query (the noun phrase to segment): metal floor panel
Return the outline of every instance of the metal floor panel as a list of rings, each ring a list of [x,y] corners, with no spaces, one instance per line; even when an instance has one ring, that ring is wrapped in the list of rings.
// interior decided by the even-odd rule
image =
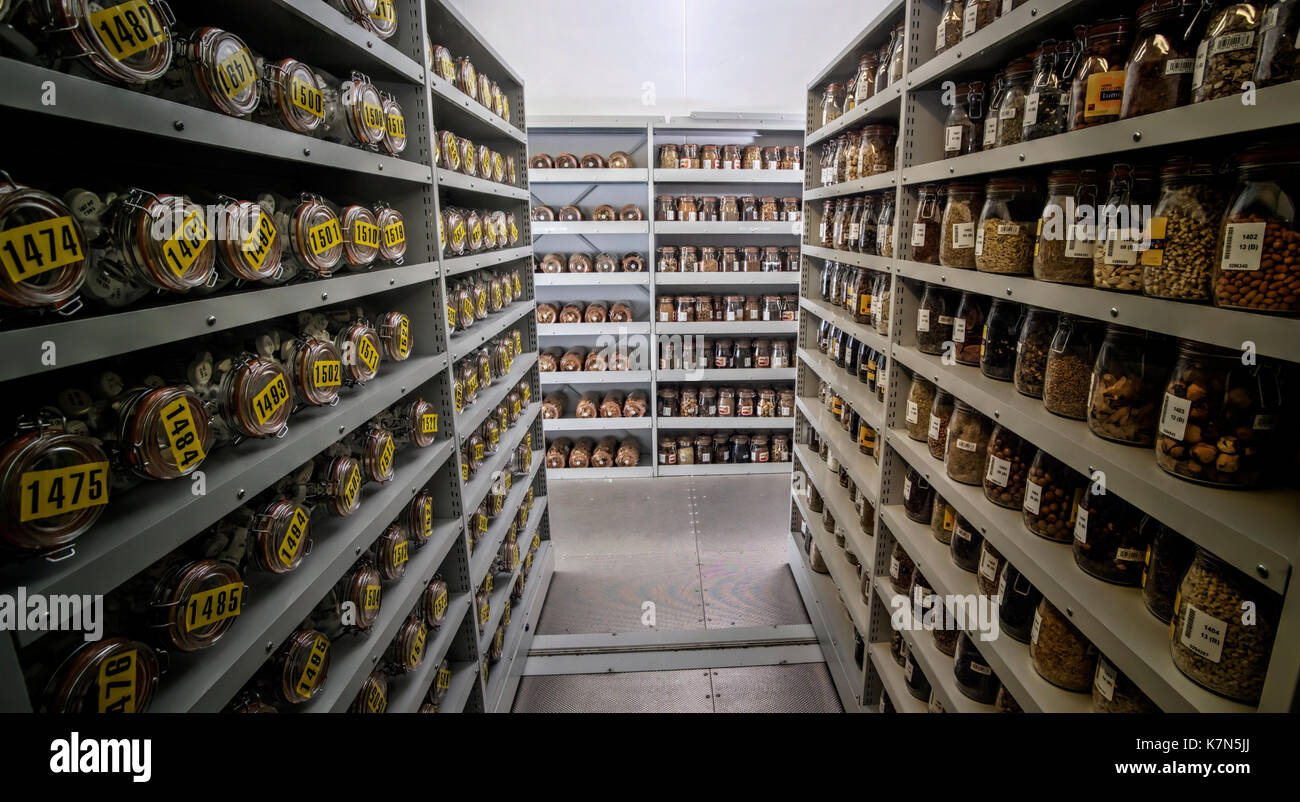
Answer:
[[[790,476],[778,474],[774,475],[696,477],[694,490],[699,551],[704,552],[747,551],[771,550],[784,554],[790,514]]]
[[[788,565],[787,554],[784,547],[779,551],[700,553],[700,572],[702,579],[706,627],[710,629],[791,624],[806,624],[810,621]]]
[[[695,554],[695,530],[692,518],[690,491],[692,478],[665,478],[654,479],[586,480],[564,480],[549,484],[550,527],[559,558],[582,555]]]
[[[712,678],[714,711],[720,713],[841,713],[842,708],[829,672],[824,662],[792,665],[777,665],[715,669]]]
[[[650,628],[642,625],[643,601],[653,601],[655,606],[656,629],[688,630],[705,628],[699,566],[694,551],[687,554],[643,554],[623,556],[571,556],[558,559],[537,631],[540,635],[624,632],[640,632]]]
[[[710,672],[699,670],[672,671],[579,675],[525,676],[521,681],[512,711],[520,713],[712,713]]]

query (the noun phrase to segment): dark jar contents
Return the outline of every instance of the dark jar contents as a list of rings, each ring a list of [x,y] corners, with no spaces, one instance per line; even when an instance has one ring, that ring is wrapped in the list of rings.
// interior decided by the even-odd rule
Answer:
[[[973,366],[979,366],[984,324],[987,314],[988,301],[986,297],[972,293],[963,293],[954,318],[952,339],[956,347],[955,359],[958,364]]]
[[[1085,477],[1062,463],[1040,448],[1030,467],[1026,482],[1023,510],[1023,520],[1027,528],[1035,534],[1055,542],[1068,543],[1073,539],[1077,503],[1082,498],[1088,483]]]
[[[983,375],[991,379],[1010,382],[1013,378],[1020,330],[1025,312],[1024,307],[1018,303],[1001,299],[997,299],[992,302],[987,322],[984,328],[981,349],[980,369]]]
[[[920,187],[918,198],[918,208],[911,232],[912,261],[937,265],[942,231],[941,222],[945,194],[941,188],[933,186]],[[855,210],[859,207],[861,201],[855,201]]]
[[[1092,690],[1091,712],[1100,713],[1160,713],[1158,706],[1131,680],[1101,655],[1098,660],[1097,669]]]
[[[967,633],[962,632],[957,643],[954,661],[954,674],[959,690],[968,697],[982,704],[990,704],[994,701],[1000,684],[992,669],[979,652]]]
[[[1196,545],[1177,532],[1147,515],[1142,526],[1151,531],[1141,583],[1143,600],[1148,610],[1161,621],[1168,622],[1174,613],[1175,600],[1179,584],[1195,555]]]
[[[1300,79],[1300,4],[1293,0],[1281,0],[1269,4],[1260,27],[1259,54],[1255,65],[1254,81],[1259,86],[1270,86]]]
[[[931,457],[941,461],[945,459],[947,451],[947,438],[949,426],[955,407],[955,398],[950,391],[939,389],[934,398],[927,427],[927,446]]]
[[[1007,563],[1000,578],[997,597],[1001,629],[1003,633],[1020,642],[1028,643],[1036,610],[1041,600],[1041,594],[1015,566]]]
[[[910,465],[904,479],[903,494],[904,511],[909,519],[922,523],[930,523],[935,490],[923,476]]]
[[[1114,493],[1094,493],[1092,485],[1081,499],[1076,512],[1073,549],[1076,564],[1088,574],[1116,584],[1136,586],[1140,584],[1150,533],[1142,528],[1143,513]]]
[[[1023,509],[1027,475],[1037,448],[1002,425],[998,424],[994,429],[989,441],[987,466],[984,477],[983,486],[985,497],[994,504],[1011,509]]]
[[[1137,12],[1138,28],[1137,38],[1125,67],[1124,91],[1120,119],[1126,119],[1179,107],[1191,103],[1192,83],[1198,39],[1187,38],[1188,32],[1198,37],[1201,25],[1188,29],[1200,4],[1195,0],[1154,0],[1139,7]]]
[[[984,538],[982,534],[962,516],[958,515],[955,522],[950,547],[950,555],[954,564],[963,570],[973,574],[978,572],[981,552]]]
[[[1168,348],[1164,338],[1141,330],[1109,324],[1097,356],[1092,376],[1086,417],[1091,432],[1099,437],[1124,443],[1149,447],[1154,441],[1163,391],[1169,372]]]
[[[1047,357],[1059,320],[1059,314],[1052,310],[1029,307],[1021,327],[1017,348],[1014,383],[1019,393],[1036,398],[1042,398]]]
[[[916,329],[917,348],[923,353],[936,355],[943,354],[943,344],[952,340],[953,316],[957,303],[957,295],[932,284],[927,284],[918,307]]]
[[[1087,28],[1082,38],[1084,44],[1083,57],[1078,61],[1071,88],[1070,131],[1077,130],[1119,120],[1122,108],[1126,73],[1123,60],[1128,56],[1132,32],[1132,20],[1127,17],[1118,17],[1112,20]]]
[[[1071,66],[1074,53],[1074,43],[1070,41],[1059,42],[1053,38],[1040,43],[1039,49],[1034,55],[1034,72],[1026,99],[1022,132],[1023,141],[1028,141],[1058,134],[1066,130],[1068,121],[1070,98],[1070,79],[1067,69]]]
[[[904,594],[908,593],[912,583],[915,563],[901,546],[897,542],[891,554],[888,572],[891,586],[897,593]]]

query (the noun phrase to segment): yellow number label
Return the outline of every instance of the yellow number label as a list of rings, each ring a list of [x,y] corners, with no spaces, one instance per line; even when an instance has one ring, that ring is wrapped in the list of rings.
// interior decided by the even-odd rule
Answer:
[[[459,248],[463,245],[466,237],[466,231],[463,223],[457,223],[452,232],[452,243],[454,247]]]
[[[479,616],[480,624],[486,625],[490,617],[490,604],[486,603],[480,607]]]
[[[424,504],[423,517],[423,527],[424,537],[426,540],[432,536],[433,507],[431,502]]]
[[[108,480],[109,462],[94,462],[54,469],[28,472],[21,476],[22,500],[19,521],[39,520],[86,508],[107,504],[109,496]]]
[[[469,376],[466,381],[468,393],[472,394],[476,393],[479,388],[478,374],[476,374]]]
[[[434,601],[433,612],[435,618],[441,618],[446,612],[448,601],[448,596],[446,590],[442,590]]]
[[[320,388],[341,386],[341,362],[333,360],[316,362],[313,367],[313,382],[315,387]]]
[[[467,482],[469,477],[469,467],[467,462],[462,462],[461,466],[462,482],[463,483]]]
[[[438,414],[426,414],[421,416],[421,434],[432,434],[438,431]]]
[[[364,606],[364,610],[369,611],[378,610],[380,606],[381,592],[381,585],[365,585]]]
[[[392,565],[395,569],[408,561],[408,552],[409,542],[404,541],[395,545],[392,560]]]
[[[503,608],[502,625],[508,627],[510,623],[511,603],[508,598]],[[499,637],[503,631],[499,629],[498,633]]]
[[[445,691],[449,689],[451,674],[450,670],[445,668],[440,668],[437,674],[437,688],[441,691]]]
[[[308,239],[311,248],[316,255],[320,255],[337,245],[341,243],[342,239],[339,221],[336,217],[312,227],[308,231]]]
[[[396,138],[405,138],[406,134],[404,116],[394,113],[389,113],[386,117],[386,129],[389,136]]]
[[[316,635],[306,666],[299,678],[295,690],[301,697],[310,698],[315,682],[323,671],[324,663],[329,651],[330,643],[324,636]]]
[[[209,239],[209,234],[201,212],[195,209],[187,215],[179,229],[163,246],[163,251],[167,264],[177,276],[182,276],[201,254]]]
[[[343,497],[344,506],[347,508],[351,507],[360,488],[361,484],[361,476],[360,469],[354,466],[350,472],[344,488]]]
[[[259,393],[253,398],[253,407],[259,423],[265,423],[287,402],[289,395],[285,378],[282,374],[277,376]]]
[[[368,370],[372,372],[376,370],[380,357],[379,353],[368,337],[364,337],[359,341],[357,349],[359,357]]]
[[[395,452],[395,443],[390,437],[386,442],[379,459],[379,473],[386,476],[392,468],[393,457]]]
[[[181,398],[164,407],[162,414],[164,428],[171,452],[179,471],[185,471],[202,461],[206,457],[202,443],[199,440],[189,401],[185,398]]]
[[[421,624],[411,648],[409,655],[409,665],[416,666],[421,662],[426,641],[427,634],[427,630],[425,626]]]
[[[310,518],[304,508],[298,507],[295,511],[277,552],[278,558],[285,567],[291,566],[307,531]]]
[[[238,616],[243,611],[241,606],[243,583],[236,582],[190,596],[185,608],[185,624],[187,632],[208,626],[222,620]]]
[[[109,53],[116,60],[121,61],[166,41],[167,33],[147,2],[143,0],[132,0],[90,14],[90,26]]]
[[[403,316],[400,321],[399,326],[399,336],[398,351],[400,356],[404,358],[409,356],[411,343],[410,338],[410,323],[409,318]]]
[[[480,443],[476,443],[474,447],[474,457],[476,461],[481,461],[484,457],[484,444]]]
[[[372,224],[364,221],[357,221],[352,226],[353,243],[357,245],[372,247],[377,248],[380,243],[380,232],[378,226]]]
[[[385,130],[385,116],[381,106],[373,103],[363,103],[363,121],[368,128],[381,130]]]
[[[64,216],[48,220],[19,226],[0,232],[0,261],[11,280],[16,283],[83,259],[84,251],[70,216]]]
[[[476,528],[478,532],[485,533],[488,528],[488,518],[480,513],[476,518]]]
[[[383,713],[386,709],[386,699],[382,688],[377,685],[370,685],[367,693],[366,704],[371,713]]]
[[[131,650],[105,661],[100,667],[98,709],[98,713],[134,713],[136,697],[136,671],[137,651]]]
[[[540,535],[535,534],[532,540],[530,545],[530,549],[535,551],[540,545]]]
[[[520,415],[522,406],[520,401],[517,399],[512,402],[512,415],[517,418]]]
[[[404,243],[406,239],[403,221],[397,221],[386,226],[383,231],[384,243],[387,247],[392,247]]]
[[[382,22],[391,23],[395,22],[395,10],[391,0],[378,0],[375,12],[369,15],[371,18]]]
[[[222,90],[228,98],[235,98],[256,81],[255,67],[250,52],[245,48],[240,48],[218,64],[218,82]]]
[[[273,243],[277,236],[277,231],[270,216],[259,211],[258,223],[251,236],[243,243],[242,251],[247,262],[255,269],[260,269],[264,263]]]
[[[317,87],[298,77],[294,77],[291,81],[291,101],[293,105],[307,112],[318,119],[323,119],[323,95]]]
[[[523,384],[520,389],[521,394],[522,398],[525,403],[529,402],[531,397],[531,387],[527,384]]]

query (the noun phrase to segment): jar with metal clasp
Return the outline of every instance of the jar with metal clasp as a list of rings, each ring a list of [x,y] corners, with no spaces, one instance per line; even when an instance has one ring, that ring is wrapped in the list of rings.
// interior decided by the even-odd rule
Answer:
[[[20,420],[16,435],[0,447],[0,496],[5,526],[0,528],[0,550],[28,554],[51,554],[70,549],[72,543],[92,527],[109,501],[112,475],[108,456],[99,441],[84,435],[70,433],[64,420],[43,415],[34,421]]]
[[[147,711],[155,694],[161,670],[158,652],[145,643],[121,637],[110,637],[77,646],[50,675],[41,697],[39,711],[49,713],[142,713]]]
[[[385,672],[399,675],[415,671],[423,662],[428,634],[428,628],[422,619],[412,612],[401,625],[385,656]]]
[[[381,714],[387,711],[388,677],[381,669],[376,669],[368,675],[348,709],[349,713],[370,714]],[[391,0],[378,0],[383,3]]]
[[[350,144],[370,150],[377,150],[387,132],[387,121],[380,92],[363,73],[353,71],[348,79],[342,80],[322,71],[317,73],[324,81],[324,120],[315,130],[316,135],[327,140]]]
[[[138,476],[148,479],[172,479],[190,474],[202,464],[213,442],[213,433],[209,425],[211,419],[203,401],[190,388],[183,386],[166,386],[158,388],[137,387],[114,399],[112,406],[117,415],[116,436],[116,450],[125,466]]]
[[[359,509],[361,501],[361,489],[364,477],[361,463],[352,456],[320,456],[310,464],[311,469],[301,483],[301,491],[307,499],[324,503],[331,514],[342,517],[350,516]]]
[[[380,92],[381,106],[384,117],[384,133],[379,142],[381,151],[390,156],[397,157],[403,153],[407,145],[407,137],[405,116],[401,105],[392,95],[386,92]],[[389,0],[380,0],[384,2]]]
[[[247,556],[244,564],[272,574],[282,574],[294,571],[311,551],[311,508],[279,495],[255,509],[243,512],[239,517],[248,516],[243,526],[244,534],[237,531],[241,528],[234,519],[218,523],[216,537],[224,539],[228,538],[229,547]],[[241,551],[239,547],[241,533],[247,538]],[[213,540],[211,548],[220,549],[223,543]]]
[[[326,635],[315,629],[303,628],[294,632],[281,646],[270,662],[267,678],[269,689],[278,700],[289,704],[301,704],[310,700],[324,687],[330,663],[331,641]]]
[[[128,582],[113,595],[138,623],[148,628],[163,646],[185,652],[196,652],[210,647],[229,631],[243,610],[247,588],[236,566],[224,561],[209,559],[191,559],[173,555],[154,564]]]
[[[394,0],[374,0],[375,8],[367,17],[362,24],[382,39],[388,40],[397,32],[398,24]]]
[[[325,82],[312,67],[294,58],[285,58],[277,61],[271,60],[262,61],[260,67],[262,101],[254,112],[254,119],[262,123],[312,137],[323,122],[325,114],[324,98]]]
[[[205,210],[184,196],[163,194],[159,196],[140,189],[132,189],[112,202],[105,213],[109,244],[100,254],[99,265],[123,282],[149,290],[183,292],[216,282],[215,260],[216,252],[212,235],[207,226]]]
[[[389,409],[383,417],[384,422],[399,444],[412,444],[419,448],[426,448],[435,442],[438,430],[438,416],[435,405],[421,397],[416,397],[409,400],[400,402]]]
[[[296,200],[273,194],[259,196],[259,202],[264,210],[270,209],[278,232],[287,238],[282,257],[284,272],[281,278],[286,281],[302,274],[311,277],[329,277],[345,253],[341,223],[336,211],[319,196],[303,193]]]
[[[295,406],[337,406],[343,376],[342,354],[333,342],[308,335],[301,337],[283,337],[279,356],[287,371]]]
[[[39,0],[28,4],[28,20],[34,23],[36,33],[48,47],[43,52],[53,52],[60,67],[74,74],[114,83],[137,87],[161,78],[171,65],[174,45],[170,28],[176,21],[168,5],[160,0],[134,0],[105,6],[85,0]]]
[[[276,361],[243,352],[235,357],[224,359],[213,368],[209,360],[205,369],[216,383],[216,396],[219,419],[232,437],[283,437],[287,430],[287,422],[292,408],[287,374],[283,366]]]
[[[215,226],[216,264],[224,279],[251,282],[276,278],[281,273],[284,239],[276,225],[274,216],[257,202],[240,200],[220,194],[216,204],[210,205]]]
[[[335,584],[311,613],[308,623],[334,641],[347,634],[355,632],[368,632],[377,621],[381,608],[382,596],[381,573],[367,556],[362,556]]]
[[[258,107],[262,89],[254,54],[241,38],[226,30],[211,26],[197,28],[174,37],[174,57],[166,74],[148,87],[147,91],[171,100],[212,110],[234,117],[247,117]]]
[[[381,234],[375,214],[370,208],[360,205],[351,205],[343,208],[339,216],[343,247],[343,255],[349,270],[362,271],[370,268],[377,258],[381,242]]]
[[[363,470],[363,475],[366,481],[385,483],[393,479],[395,472],[396,441],[392,432],[382,425],[372,422],[340,441],[340,447],[357,458]]]
[[[394,581],[400,579],[405,574],[409,560],[411,544],[405,528],[399,520],[389,525],[371,547],[369,552],[380,575],[384,581]]]
[[[371,15],[377,13],[380,0],[323,0],[326,4],[334,8],[354,22],[368,29],[369,25],[368,21]]]
[[[87,268],[91,263],[86,247],[88,232],[83,229],[83,215],[97,233],[99,226],[96,213],[103,208],[98,198],[87,192],[90,215],[80,214],[52,194],[19,184],[5,172],[0,171],[0,265],[0,304],[23,308],[49,308],[63,315],[73,314],[82,307],[78,293],[86,279]],[[68,193],[72,200],[78,199],[77,193]]]
[[[387,263],[399,265],[403,264],[407,246],[403,215],[384,201],[377,201],[373,212],[380,231],[378,259]]]
[[[420,613],[428,626],[433,628],[440,627],[446,618],[449,596],[447,582],[440,576],[435,576],[422,593],[419,608]]]
[[[404,361],[411,356],[413,345],[411,330],[411,322],[408,316],[403,313],[395,311],[389,311],[376,316],[376,328],[380,343],[383,359],[390,361]]]
[[[366,320],[357,320],[341,327],[333,339],[343,358],[344,378],[350,384],[364,384],[377,376],[381,353],[380,334]]]
[[[433,534],[435,504],[433,496],[429,492],[421,490],[404,509],[403,516],[399,519],[403,524],[412,543],[417,546],[421,546],[430,540]]]

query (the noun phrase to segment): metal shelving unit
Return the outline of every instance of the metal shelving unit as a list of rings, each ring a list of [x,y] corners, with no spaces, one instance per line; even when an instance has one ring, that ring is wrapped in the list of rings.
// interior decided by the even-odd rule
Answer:
[[[530,488],[535,498],[527,529],[548,559],[528,559],[531,614],[537,617],[552,568],[542,459],[537,346],[528,246],[444,259],[433,227],[411,222],[437,219],[444,204],[511,209],[528,237],[528,186],[508,186],[441,170],[433,162],[433,132],[446,129],[514,155],[522,168],[528,143],[522,80],[446,0],[394,0],[399,32],[384,42],[320,0],[233,0],[218,5],[176,0],[171,5],[182,18],[231,28],[262,54],[291,54],[337,75],[360,69],[401,102],[411,131],[406,150],[399,159],[301,135],[12,60],[0,58],[0,108],[61,132],[48,146],[57,149],[62,136],[89,139],[138,154],[137,173],[160,191],[185,192],[190,187],[260,187],[268,178],[335,198],[385,199],[407,219],[408,250],[403,264],[283,286],[232,288],[207,297],[167,297],[119,311],[82,314],[0,332],[0,344],[10,356],[0,368],[0,381],[46,383],[42,344],[58,343],[57,370],[85,371],[110,358],[116,371],[177,342],[202,347],[202,337],[235,330],[250,338],[258,324],[320,308],[357,303],[401,310],[411,319],[412,356],[404,362],[383,362],[376,378],[364,387],[344,388],[338,406],[302,409],[291,417],[286,436],[215,448],[202,465],[204,491],[192,493],[189,480],[147,483],[112,501],[107,512],[64,559],[12,561],[0,567],[2,592],[107,594],[401,399],[431,400],[442,422],[435,443],[427,449],[398,448],[392,482],[363,486],[360,511],[346,518],[315,515],[312,551],[297,570],[280,576],[251,572],[244,578],[249,603],[229,632],[211,648],[195,654],[171,652],[170,669],[160,682],[153,711],[218,711],[226,707],[285,639],[422,488],[434,495],[436,512],[430,542],[413,550],[404,578],[384,586],[380,616],[368,635],[347,635],[335,641],[326,689],[298,709],[308,712],[344,711],[433,576],[441,575],[450,586],[447,619],[429,638],[423,663],[415,672],[392,678],[389,711],[418,710],[445,656],[454,666],[443,710],[507,710],[534,627],[512,625],[501,662],[491,663],[467,615],[474,588],[471,566],[486,569],[486,550],[470,556],[469,522],[519,443],[532,442],[530,469],[518,475],[489,534],[498,546]],[[524,299],[452,337],[444,319],[447,277],[514,264],[526,276]],[[454,408],[450,365],[510,329],[519,329],[524,347],[508,374],[480,393],[478,403],[459,413]],[[425,63],[425,32],[498,82],[510,101],[514,121],[506,122],[431,72]],[[529,384],[533,401],[501,438],[501,450],[465,483],[460,445],[520,381]],[[39,709],[19,671],[18,652],[44,648],[45,633],[20,632],[0,636],[0,709]],[[193,174],[181,186],[165,186],[157,174],[176,164],[193,164]],[[38,94],[18,89],[56,81],[59,103],[46,107]],[[101,164],[91,161],[76,179],[91,182]],[[15,178],[39,187],[42,175],[24,172]]]
[[[1041,0],[1018,7],[937,57],[932,36],[942,3],[932,0],[893,0],[808,86],[804,217],[815,241],[823,201],[871,191],[893,195],[897,222],[893,259],[803,244],[798,361],[796,479],[792,494],[792,533],[811,530],[842,598],[829,601],[813,582],[799,582],[808,608],[839,605],[867,645],[868,662],[861,678],[833,671],[842,696],[863,689],[862,707],[876,709],[882,687],[902,713],[927,709],[908,694],[888,648],[892,587],[871,568],[885,565],[899,543],[941,596],[976,593],[975,577],[955,567],[928,527],[908,520],[901,507],[904,472],[912,467],[1083,632],[1103,654],[1165,711],[1204,712],[1288,711],[1295,708],[1300,667],[1300,595],[1289,587],[1300,550],[1294,531],[1300,493],[1290,489],[1220,490],[1186,483],[1159,470],[1150,449],[1128,447],[1094,437],[1084,423],[1057,417],[1007,384],[917,350],[913,330],[923,282],[1237,349],[1251,341],[1257,354],[1293,362],[1300,320],[911,262],[910,225],[916,211],[916,185],[1110,156],[1129,161],[1131,151],[1197,146],[1231,149],[1300,124],[1300,82],[1263,88],[1253,105],[1232,97],[946,160],[941,157],[944,82],[990,73],[1046,37],[1068,35],[1071,24],[1104,16],[1105,6],[1096,0]],[[951,481],[925,445],[909,439],[903,419],[911,374],[919,374],[1087,476],[1105,476],[1106,487],[1284,597],[1281,621],[1259,706],[1229,701],[1200,687],[1177,670],[1170,657],[1169,627],[1147,612],[1136,590],[1099,581],[1076,567],[1070,548],[1029,534],[1018,512],[988,503],[981,489]],[[896,169],[860,180],[821,187],[816,146],[846,131],[879,121],[899,127]],[[904,43],[904,78],[826,126],[818,126],[823,87],[854,74],[859,53],[880,47],[900,20],[911,33]],[[1080,712],[1089,708],[1089,697],[1052,686],[1035,673],[1026,646],[1004,635],[978,648],[1007,689],[1027,711]],[[820,298],[820,273],[828,262],[851,265],[890,275],[891,328],[888,337]],[[817,330],[824,320],[887,358],[885,402],[817,349]],[[934,689],[936,705],[949,712],[988,710],[959,693],[949,659],[937,651],[927,631],[903,632]],[[807,485],[815,486],[855,554],[869,548],[863,567],[874,591],[857,610],[858,579],[846,574],[841,555],[806,502]],[[822,381],[874,429],[880,463],[859,453],[856,440],[818,398]],[[809,444],[821,437],[876,512],[868,530],[857,525],[848,493]],[[843,663],[843,639],[828,629],[817,631],[828,663]],[[796,533],[789,558],[797,577],[807,564]]]

